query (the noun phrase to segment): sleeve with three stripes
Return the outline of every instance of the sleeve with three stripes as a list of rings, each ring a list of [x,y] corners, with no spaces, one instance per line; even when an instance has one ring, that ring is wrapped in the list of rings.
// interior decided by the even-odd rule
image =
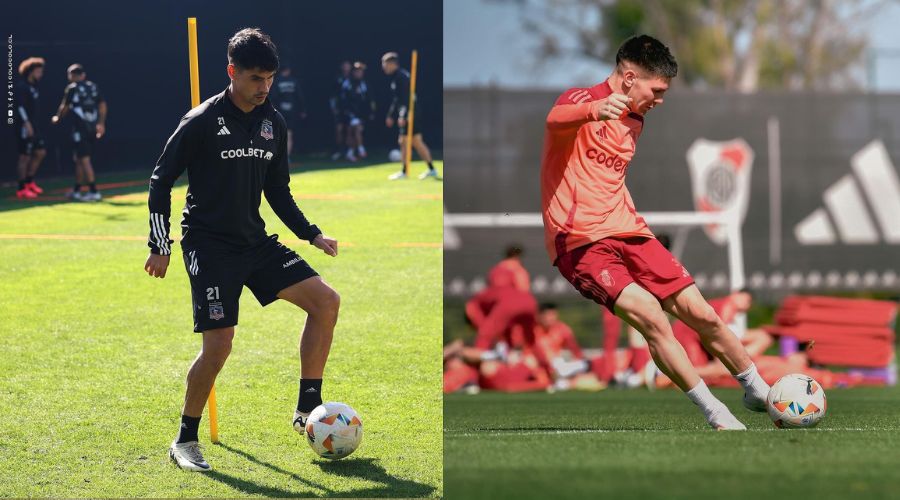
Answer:
[[[167,255],[171,254],[171,245],[173,241],[170,236],[171,191],[175,182],[184,171],[197,152],[201,147],[201,139],[197,132],[200,115],[189,113],[181,121],[177,129],[168,140],[150,178],[148,205],[150,214],[149,220],[150,226],[148,245],[152,254]]]
[[[558,98],[547,117],[546,124],[547,128],[553,130],[567,130],[576,129],[585,123],[596,119],[593,113],[592,104],[593,100],[591,95],[587,89],[574,88],[566,91]]]

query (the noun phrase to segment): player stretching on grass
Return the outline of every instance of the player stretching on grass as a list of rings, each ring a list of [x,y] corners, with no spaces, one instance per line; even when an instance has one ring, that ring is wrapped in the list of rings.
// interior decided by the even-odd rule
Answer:
[[[647,111],[660,104],[671,80],[677,74],[677,64],[667,47],[652,37],[644,35],[627,40],[618,50],[615,69],[606,81],[589,88],[572,88],[561,95],[547,116],[541,178],[545,242],[552,261],[562,275],[583,295],[607,307],[643,334],[658,367],[702,410],[709,424],[716,429],[739,430],[745,429],[722,402],[713,396],[690,362],[681,345],[676,340],[664,311],[671,313],[699,333],[704,346],[724,364],[745,390],[744,405],[753,411],[764,411],[768,388],[740,342],[703,298],[686,269],[659,243],[635,208],[624,181]]]
[[[308,315],[300,343],[301,380],[298,402],[292,427],[302,435],[309,412],[321,403],[322,378],[338,314],[339,297],[298,254],[277,241],[277,235],[267,236],[259,211],[262,193],[280,219],[301,239],[306,240],[330,256],[337,256],[338,244],[307,221],[290,194],[285,121],[267,98],[278,64],[277,49],[268,36],[257,29],[243,29],[229,40],[227,73],[232,82],[228,88],[187,113],[167,143],[151,177],[149,196],[150,222],[149,255],[144,268],[153,277],[165,278],[173,242],[169,237],[170,195],[175,180],[187,169],[189,184],[182,222],[182,251],[191,286],[195,332],[202,332],[202,349],[189,370],[180,431],[169,451],[170,458],[182,469],[198,471],[210,470],[199,449],[198,432],[200,418],[211,389],[230,352],[238,315],[239,297],[245,284],[263,306],[282,298],[305,310]]]

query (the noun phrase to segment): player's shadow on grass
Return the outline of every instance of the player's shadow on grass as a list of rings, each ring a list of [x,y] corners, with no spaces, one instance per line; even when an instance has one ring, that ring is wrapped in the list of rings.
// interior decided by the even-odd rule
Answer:
[[[377,459],[371,458],[347,459],[336,461],[319,460],[314,463],[324,472],[342,477],[362,479],[368,481],[380,483],[385,486],[357,489],[341,494],[361,498],[387,496],[422,497],[431,496],[435,490],[433,486],[395,477],[391,475],[379,464]]]
[[[261,485],[257,483],[226,474],[216,470],[203,473],[205,476],[229,486],[236,490],[249,494],[255,495],[259,495],[270,498],[306,498],[319,496],[313,491],[292,491],[270,486]],[[328,496],[334,496],[332,491],[324,488],[323,491],[328,491]]]
[[[434,493],[435,487],[395,477],[389,474],[372,458],[347,459],[334,462],[324,460],[315,462],[324,472],[344,477],[354,477],[384,484],[383,486],[338,492],[272,464],[261,460],[250,454],[227,444],[219,443],[217,446],[278,473],[283,474],[311,488],[318,489],[321,493],[315,496],[328,497],[384,497],[389,496],[422,497]],[[246,493],[261,494],[270,497],[297,497],[310,496],[311,492],[291,491],[262,485],[215,471],[211,471],[205,475]]]

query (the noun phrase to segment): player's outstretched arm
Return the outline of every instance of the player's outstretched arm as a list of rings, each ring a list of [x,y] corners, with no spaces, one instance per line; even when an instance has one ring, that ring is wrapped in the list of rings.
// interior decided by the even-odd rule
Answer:
[[[589,121],[616,120],[628,112],[628,104],[632,99],[622,94],[612,94],[605,98],[593,101],[584,101],[587,97],[588,93],[578,93],[576,88],[576,92],[569,91],[561,96],[548,115],[546,124],[549,129],[564,129],[578,127]]]
[[[73,83],[66,87],[63,98],[59,106],[56,114],[51,119],[51,124],[58,124],[60,120],[66,116],[71,107],[72,102],[76,87],[77,86]]]

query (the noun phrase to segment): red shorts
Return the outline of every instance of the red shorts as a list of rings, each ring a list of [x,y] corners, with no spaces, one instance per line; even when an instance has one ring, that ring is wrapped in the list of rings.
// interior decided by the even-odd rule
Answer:
[[[606,238],[575,249],[559,256],[555,264],[563,276],[584,296],[613,311],[615,302],[622,290],[633,281],[648,291],[661,301],[694,282],[688,272],[656,238],[631,237],[626,239]]]

